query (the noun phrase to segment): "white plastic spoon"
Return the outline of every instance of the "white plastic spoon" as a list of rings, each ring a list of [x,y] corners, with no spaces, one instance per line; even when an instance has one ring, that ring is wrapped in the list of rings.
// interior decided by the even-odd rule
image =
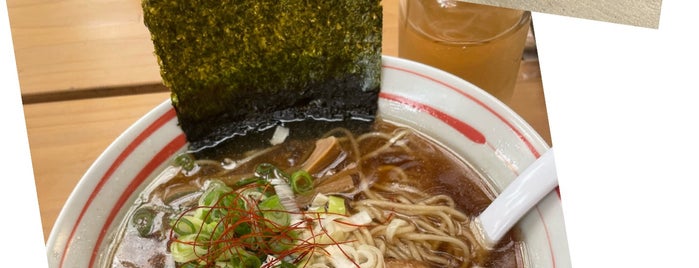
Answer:
[[[525,214],[544,197],[552,191],[558,184],[554,158],[553,153],[553,149],[549,149],[529,166],[511,183],[504,190],[473,222],[471,227],[475,234],[480,234],[481,243],[487,248],[493,248],[497,243],[520,219]]]

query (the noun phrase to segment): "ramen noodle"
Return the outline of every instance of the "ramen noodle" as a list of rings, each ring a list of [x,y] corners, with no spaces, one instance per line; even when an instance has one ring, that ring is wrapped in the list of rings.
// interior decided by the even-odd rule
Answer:
[[[377,118],[371,132],[354,133],[342,128],[334,129],[317,139],[301,140],[286,140],[270,147],[243,153],[232,153],[220,159],[198,159],[187,153],[176,156],[172,164],[142,194],[130,210],[103,262],[103,267],[522,267],[521,245],[514,230],[493,249],[485,249],[479,246],[469,228],[470,221],[490,203],[493,195],[482,179],[463,161],[437,143],[410,129]]]

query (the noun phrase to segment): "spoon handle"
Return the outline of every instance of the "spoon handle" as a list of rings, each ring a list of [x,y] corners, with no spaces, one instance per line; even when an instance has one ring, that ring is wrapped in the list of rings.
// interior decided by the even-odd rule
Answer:
[[[480,225],[485,244],[490,247],[494,246],[519,220],[527,212],[558,185],[555,163],[553,153],[553,149],[550,149],[529,166],[511,183],[504,190],[477,218],[475,222]]]

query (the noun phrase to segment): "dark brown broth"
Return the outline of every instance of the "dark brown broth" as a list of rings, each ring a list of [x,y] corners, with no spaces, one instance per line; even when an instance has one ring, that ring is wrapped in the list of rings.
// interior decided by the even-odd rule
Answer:
[[[471,217],[475,217],[483,211],[492,201],[493,194],[489,192],[488,187],[479,174],[452,153],[428,138],[415,132],[410,138],[411,148],[415,149],[416,155],[410,159],[403,155],[394,155],[365,167],[365,173],[371,173],[377,166],[388,163],[399,165],[412,178],[433,178],[431,179],[420,179],[412,180],[417,187],[432,195],[445,194],[453,198],[458,209]],[[524,267],[521,255],[521,243],[518,238],[517,229],[511,232],[479,263],[480,267]],[[384,121],[380,121],[374,126],[381,132],[392,132],[397,126]]]
[[[386,180],[385,176],[378,174],[378,167],[384,165],[392,165],[400,167],[412,178],[432,178],[430,179],[415,179],[410,182],[429,195],[446,194],[454,199],[458,209],[470,216],[474,217],[484,210],[491,201],[491,194],[481,178],[475,171],[451,153],[432,141],[416,134],[412,134],[408,136],[410,147],[415,154],[393,153],[382,154],[371,161],[364,161],[362,165],[365,176]],[[146,237],[141,237],[132,223],[124,224],[123,240],[112,248],[113,253],[105,259],[108,267],[170,267],[164,263],[173,263],[167,252],[169,234],[167,224],[153,228]],[[198,192],[212,175],[218,173],[221,169],[206,165],[193,176],[186,176],[181,173],[164,183],[153,188],[152,192],[142,193],[147,197],[139,207],[150,207],[156,212],[155,223],[167,223],[169,219],[178,215],[186,205],[195,202]],[[214,177],[227,183],[232,183],[249,175],[255,166],[260,163],[271,163],[279,168],[289,170],[301,164],[310,153],[314,141],[290,140],[278,146],[270,152],[254,160],[239,167],[237,171]],[[513,231],[493,250],[477,263],[482,267],[522,267],[521,249],[522,243],[517,241],[517,234]],[[377,120],[374,128],[381,132],[390,133],[398,127],[386,121]],[[367,142],[362,144],[362,152],[371,151],[378,143]],[[346,148],[347,158],[352,159],[350,149]],[[342,164],[336,169],[342,169]]]

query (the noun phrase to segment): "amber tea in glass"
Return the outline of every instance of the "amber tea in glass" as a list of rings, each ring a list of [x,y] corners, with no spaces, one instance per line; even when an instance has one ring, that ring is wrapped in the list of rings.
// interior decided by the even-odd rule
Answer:
[[[453,0],[401,0],[400,5],[399,40],[399,57],[421,62],[454,74],[474,84],[502,101],[507,101],[513,92],[531,19],[531,12],[525,11],[470,3]]]

